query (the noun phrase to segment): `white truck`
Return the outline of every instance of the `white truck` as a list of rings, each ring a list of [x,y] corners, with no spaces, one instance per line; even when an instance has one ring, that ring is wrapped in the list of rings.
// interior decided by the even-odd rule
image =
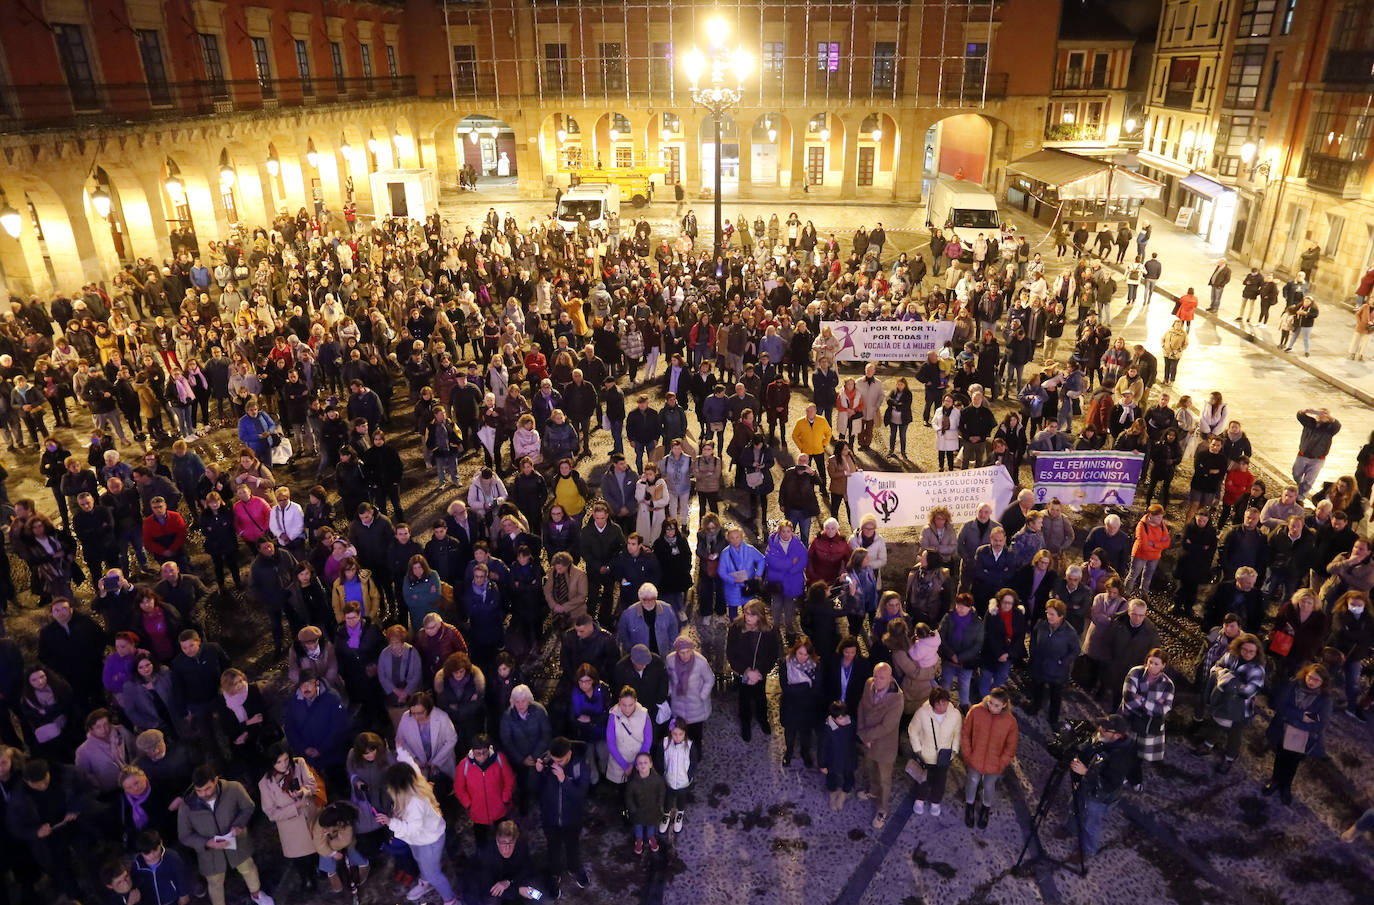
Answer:
[[[585,217],[588,227],[593,230],[606,229],[608,220],[611,214],[619,215],[620,205],[620,190],[617,185],[605,183],[582,183],[571,188],[561,196],[555,216],[558,223],[567,232],[575,231],[581,218]]]
[[[998,238],[1001,225],[995,194],[978,184],[942,175],[933,185],[927,206],[927,226],[952,229],[966,248],[982,233],[987,238]]]

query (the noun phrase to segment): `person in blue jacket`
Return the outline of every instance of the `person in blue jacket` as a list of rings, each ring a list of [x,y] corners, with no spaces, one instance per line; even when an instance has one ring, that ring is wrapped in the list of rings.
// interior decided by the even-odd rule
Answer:
[[[188,900],[193,894],[193,874],[189,871],[185,861],[175,849],[166,848],[160,833],[155,830],[147,830],[138,834],[134,842],[138,853],[132,863],[131,870],[134,886],[140,894],[141,901],[145,903],[176,903]]]
[[[351,739],[351,720],[348,711],[336,693],[315,676],[307,674],[302,678],[296,694],[287,705],[283,721],[286,737],[293,751],[300,753],[310,765],[322,774],[328,787],[339,788],[344,787],[342,769]]]
[[[617,634],[622,652],[627,655],[636,644],[642,644],[666,659],[673,648],[673,644],[680,632],[680,622],[673,608],[659,601],[657,586],[647,582],[640,585],[637,592],[638,602],[624,611],[619,620]]]
[[[238,436],[241,443],[254,451],[260,461],[269,464],[272,446],[271,439],[272,435],[280,433],[280,425],[268,414],[260,410],[259,403],[256,397],[250,397],[245,405],[244,414],[238,422]]]
[[[754,587],[763,576],[766,565],[764,556],[753,546],[745,543],[743,530],[737,525],[731,525],[727,531],[727,546],[720,552],[719,573],[724,589],[724,598],[728,611],[728,618],[733,622],[740,606],[759,593]],[[746,596],[746,584],[752,593]]]

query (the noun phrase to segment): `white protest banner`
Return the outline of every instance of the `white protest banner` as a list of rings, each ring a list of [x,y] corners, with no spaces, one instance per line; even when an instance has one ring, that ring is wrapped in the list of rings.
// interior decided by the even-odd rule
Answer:
[[[940,350],[952,337],[954,326],[953,321],[864,321],[856,322],[822,321],[822,329],[829,327],[840,344],[835,358],[839,361],[867,361],[924,360],[928,352]]]
[[[877,516],[880,526],[903,527],[925,526],[929,510],[939,505],[951,510],[952,523],[957,525],[974,517],[980,504],[984,502],[992,503],[995,517],[1010,504],[1015,486],[1004,465],[994,466],[958,471],[916,474],[864,471],[857,472],[848,478],[847,496],[854,525],[869,513]]]

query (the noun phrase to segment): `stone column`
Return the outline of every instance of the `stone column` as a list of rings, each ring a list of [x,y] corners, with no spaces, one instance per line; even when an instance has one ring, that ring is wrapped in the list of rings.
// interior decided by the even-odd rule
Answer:
[[[747,124],[743,121],[746,117],[742,115],[736,121],[739,151],[738,186],[738,196],[744,198],[751,197],[752,191],[752,117],[748,117],[751,121]]]

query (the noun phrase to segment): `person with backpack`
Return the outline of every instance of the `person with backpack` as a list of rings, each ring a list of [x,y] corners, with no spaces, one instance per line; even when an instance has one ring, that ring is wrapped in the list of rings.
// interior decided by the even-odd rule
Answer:
[[[505,755],[495,749],[490,738],[485,734],[477,734],[473,739],[471,748],[455,772],[454,781],[454,792],[457,799],[467,812],[472,822],[476,846],[479,853],[489,845],[493,828],[509,814],[515,787],[514,771]]]

